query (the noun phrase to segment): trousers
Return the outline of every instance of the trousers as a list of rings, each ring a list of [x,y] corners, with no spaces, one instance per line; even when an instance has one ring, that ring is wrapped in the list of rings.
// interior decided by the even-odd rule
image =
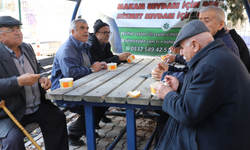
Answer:
[[[45,102],[41,101],[43,102],[39,105],[39,109],[34,113],[26,115],[19,121],[23,126],[27,126],[26,125],[34,122],[38,123],[41,129],[43,136],[45,147],[46,150],[69,150],[68,142],[68,138],[66,124],[66,118],[64,113],[57,107],[50,102]],[[25,150],[24,143],[24,135],[20,129],[16,126],[8,133],[7,137],[0,139],[1,149],[2,150]]]
[[[77,113],[80,114],[80,118],[79,116],[78,119],[70,124],[68,128],[69,134],[71,134],[78,138],[81,138],[86,132],[85,114],[85,110],[83,105],[80,106],[80,111]],[[101,119],[105,114],[105,112],[110,108],[108,107],[94,107],[95,119],[95,125],[99,124],[99,123]]]

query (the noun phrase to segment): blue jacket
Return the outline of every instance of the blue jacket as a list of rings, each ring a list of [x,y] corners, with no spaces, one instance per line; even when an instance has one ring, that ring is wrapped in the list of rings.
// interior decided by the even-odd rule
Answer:
[[[187,64],[188,70],[185,76],[184,82],[182,86],[180,94],[173,91],[169,92],[164,98],[162,107],[163,111],[170,115],[169,119],[165,127],[156,149],[161,150],[243,150],[250,150],[250,108],[250,85],[250,77],[248,72],[241,60],[231,51],[225,45],[219,38],[209,44],[198,52]]]
[[[221,38],[221,39],[225,44],[227,46],[238,56],[240,57],[239,52],[238,46],[236,44],[229,33],[228,32],[228,31],[223,28],[224,29],[219,30],[213,37],[215,38],[213,39]]]
[[[94,63],[91,58],[89,50],[90,48],[90,44],[86,43],[84,44],[83,42],[76,40],[71,34],[69,38],[69,39],[59,48],[54,59],[52,71],[51,75],[51,79],[52,85],[51,90],[56,90],[54,89],[60,88],[60,84],[59,79],[66,77],[71,77],[75,79],[73,80],[76,80],[87,75],[91,73],[91,71],[89,67],[87,67],[83,66],[84,62],[82,52],[83,52],[87,53],[92,64]],[[77,105],[68,104],[64,104],[64,102],[60,100],[55,102],[60,106],[61,106],[65,107],[73,112],[77,112],[79,106]]]

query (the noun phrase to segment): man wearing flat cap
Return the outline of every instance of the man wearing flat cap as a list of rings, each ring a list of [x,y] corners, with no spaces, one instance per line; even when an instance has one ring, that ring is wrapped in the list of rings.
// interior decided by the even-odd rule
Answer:
[[[225,25],[225,15],[224,11],[220,8],[215,6],[206,6],[208,7],[204,7],[199,11],[199,15],[198,19],[202,21],[207,27],[212,35],[214,39],[220,38],[225,44],[227,46],[236,54],[234,55],[240,56],[241,60],[245,63],[247,68],[249,68],[249,64],[250,60],[249,61],[249,56],[245,56],[249,54],[249,53],[248,49],[241,49],[239,52],[239,49],[234,40],[224,27]],[[175,58],[173,55],[169,55],[172,57],[166,58],[165,57],[165,62],[168,58],[169,59],[168,63],[171,63],[175,61],[179,63],[184,64],[186,61],[183,57],[179,56]],[[172,66],[168,66],[167,64],[163,63],[159,63],[159,64],[162,68],[166,68],[164,70],[171,71],[180,71],[182,70]],[[158,79],[159,80],[163,74],[163,70],[158,70],[157,71],[159,72],[155,72],[154,78]],[[191,13],[189,17],[193,17],[191,15],[194,13]],[[179,49],[175,49],[176,51]],[[171,49],[173,49],[172,46]]]
[[[5,104],[8,109],[23,126],[34,122],[39,123],[42,132],[46,150],[69,150],[68,143],[66,125],[66,119],[64,114],[61,110],[51,103],[51,101],[45,99],[46,90],[50,88],[51,84],[50,80],[46,76],[40,75],[45,71],[37,60],[34,51],[30,45],[22,42],[23,40],[23,36],[20,28],[21,22],[9,16],[1,16],[0,19],[0,100],[5,100]],[[1,150],[25,150],[23,139],[23,133],[8,116],[3,109],[0,109],[0,138]],[[43,87],[40,85],[43,84]]]
[[[250,146],[249,140],[250,138],[250,103],[249,99],[250,95],[250,80],[249,73],[240,59],[219,39],[214,40],[210,32],[203,22],[195,20],[186,24],[180,31],[174,44],[174,47],[180,47],[180,53],[186,57],[188,62],[185,71],[185,78],[182,84],[174,76],[165,76],[167,86],[161,83],[157,83],[156,92],[159,98],[163,99],[162,110],[170,115],[167,123],[156,147],[157,150],[199,150],[248,150]]]
[[[91,56],[94,61],[104,61],[108,63],[113,62],[117,62],[115,63],[120,64],[121,61],[126,61],[126,60],[131,53],[127,52],[122,53],[118,55],[114,55],[111,51],[111,46],[109,42],[109,38],[112,32],[111,33],[110,28],[108,24],[104,22],[100,19],[98,19],[94,24],[93,29],[94,27],[94,33],[90,33],[89,37],[87,42],[92,44],[91,45],[90,50]]]

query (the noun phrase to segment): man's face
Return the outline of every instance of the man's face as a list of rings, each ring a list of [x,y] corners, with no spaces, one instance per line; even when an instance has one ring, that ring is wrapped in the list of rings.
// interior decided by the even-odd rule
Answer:
[[[1,30],[0,33],[0,42],[7,46],[7,47],[11,48],[19,46],[23,41],[23,35],[21,31],[19,26],[16,26],[12,27],[1,27],[0,30]]]
[[[199,15],[199,20],[201,20],[207,27],[210,31],[213,37],[217,32],[217,31],[222,29],[224,26],[224,21],[222,21],[218,22],[216,16],[216,12],[211,10],[212,11],[201,12]]]
[[[183,40],[180,42],[180,55],[184,56],[186,59],[186,61],[190,61],[192,57],[196,54],[194,50],[194,47],[192,47],[192,41],[187,39]]]
[[[109,41],[110,34],[110,30],[109,26],[105,26],[101,28],[95,33],[95,34],[97,38],[102,45],[108,43]]]
[[[88,39],[89,33],[88,28],[89,30],[88,24],[80,22],[77,22],[76,25],[76,31],[72,30],[71,33],[72,31],[72,36],[79,41],[83,42],[85,43]]]

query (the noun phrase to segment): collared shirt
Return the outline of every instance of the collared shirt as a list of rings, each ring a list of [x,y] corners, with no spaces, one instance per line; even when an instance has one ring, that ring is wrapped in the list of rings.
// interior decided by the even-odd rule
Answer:
[[[81,48],[82,52],[86,53],[89,48],[89,44],[84,43],[82,46],[82,50]]]
[[[100,44],[101,46],[102,51],[104,51],[105,47],[106,47],[106,43],[102,45],[100,41],[96,38]]]
[[[100,42],[101,46],[103,52],[106,46],[106,44],[102,45]]]
[[[12,54],[12,56],[16,62],[17,61],[23,68],[24,62],[24,54],[22,50],[20,48],[20,55],[19,60],[16,56],[16,53],[11,49],[4,45],[8,51]]]
[[[76,40],[78,39],[76,39],[71,35],[70,34],[72,41],[73,39],[73,43],[74,42],[78,45],[82,52],[83,60],[83,66],[90,68],[91,67],[91,63],[88,55],[87,52],[89,50],[90,46],[90,44],[85,42],[86,43]]]

